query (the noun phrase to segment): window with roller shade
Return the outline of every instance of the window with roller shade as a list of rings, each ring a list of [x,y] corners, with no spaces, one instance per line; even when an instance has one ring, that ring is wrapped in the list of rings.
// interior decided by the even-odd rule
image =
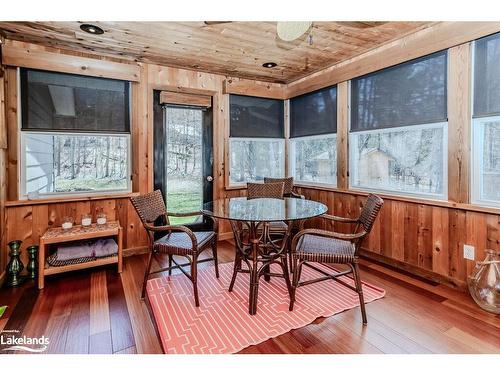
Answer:
[[[21,93],[21,174],[20,195],[31,198],[45,195],[102,192],[123,191],[130,191],[130,127],[129,82],[124,81],[28,69],[20,69]]]
[[[352,187],[368,190],[393,192],[409,195],[427,196],[442,199],[447,198],[447,161],[447,52],[443,51],[404,63],[351,80],[350,156],[350,181]]]
[[[337,167],[336,158],[337,104],[337,86],[332,86],[290,99],[290,146],[289,167],[290,175],[299,183],[336,186],[336,171]]]
[[[231,185],[240,185],[255,181],[261,181],[266,177],[284,177],[285,173],[284,107],[284,102],[280,100],[238,95],[230,95],[230,128],[229,151],[229,180]]]
[[[478,204],[489,206],[500,206],[500,160],[500,33],[474,41],[473,86],[473,121],[472,126],[473,130],[472,153],[473,162],[472,175],[472,202]]]

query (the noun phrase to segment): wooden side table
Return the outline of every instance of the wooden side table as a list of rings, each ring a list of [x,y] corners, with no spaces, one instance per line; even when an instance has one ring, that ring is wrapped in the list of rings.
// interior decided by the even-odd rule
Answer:
[[[118,273],[122,273],[122,229],[118,221],[114,222],[109,222],[104,225],[93,224],[87,227],[83,227],[80,225],[74,226],[69,230],[64,230],[60,227],[48,229],[41,237],[39,245],[38,266],[38,289],[44,289],[44,276],[104,265],[117,263],[118,267]],[[49,265],[46,261],[45,253],[47,245],[83,240],[95,239],[105,237],[111,237],[113,236],[117,237],[118,249],[118,255],[102,258],[83,263],[66,265],[57,267]]]

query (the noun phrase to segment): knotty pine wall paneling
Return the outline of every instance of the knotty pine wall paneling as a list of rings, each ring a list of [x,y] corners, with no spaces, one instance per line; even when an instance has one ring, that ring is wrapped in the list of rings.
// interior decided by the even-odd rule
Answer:
[[[500,214],[467,210],[468,209],[441,206],[437,204],[427,204],[384,197],[384,205],[374,226],[363,246],[363,254],[368,257],[434,280],[465,288],[468,275],[476,262],[463,259],[463,244],[473,245],[476,250],[476,260],[483,260],[486,248],[500,251]],[[367,194],[363,193],[330,191],[302,187],[298,190],[308,198],[327,204],[330,214],[347,217],[357,217]],[[335,223],[333,230],[341,232],[353,229],[347,224]],[[308,222],[308,226],[316,226],[326,229],[324,221],[316,220]]]

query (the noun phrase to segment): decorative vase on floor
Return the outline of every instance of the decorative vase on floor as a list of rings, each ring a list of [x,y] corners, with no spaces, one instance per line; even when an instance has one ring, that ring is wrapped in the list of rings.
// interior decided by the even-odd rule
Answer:
[[[20,248],[23,241],[15,240],[8,243],[10,250],[9,254],[10,258],[6,271],[7,275],[6,285],[10,287],[15,287],[20,285],[23,281],[20,275],[24,267],[20,259]]]
[[[472,274],[468,278],[468,284],[470,293],[476,303],[483,309],[496,314],[500,314],[500,254],[492,250],[486,250],[486,256],[485,260],[481,262],[477,262]]]
[[[28,272],[27,278],[31,279],[35,279],[36,277],[38,266],[37,256],[38,254],[38,246],[34,245],[27,247],[27,249],[29,260],[26,268]]]

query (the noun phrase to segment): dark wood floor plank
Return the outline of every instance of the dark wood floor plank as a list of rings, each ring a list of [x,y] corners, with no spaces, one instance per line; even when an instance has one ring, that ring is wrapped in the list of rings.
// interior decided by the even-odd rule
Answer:
[[[68,337],[69,319],[74,302],[73,298],[74,294],[73,292],[78,283],[74,276],[70,278],[63,278],[58,275],[56,288],[57,292],[49,318],[46,323],[45,335],[50,341],[47,352],[51,354],[60,354],[65,352],[66,341]],[[69,337],[71,341],[73,338]]]
[[[135,345],[130,347],[129,347],[117,352],[114,352],[114,354],[137,354],[137,351]]]
[[[121,277],[115,270],[108,269],[106,273],[110,321],[113,352],[118,352],[135,345],[131,323],[124,292]]]
[[[97,333],[90,336],[89,343],[89,354],[112,354],[113,352],[112,348],[111,331],[110,330],[98,333]]]
[[[121,276],[127,305],[131,320],[134,339],[138,353],[146,353],[150,354],[163,353],[159,340],[148,310],[143,300],[140,299],[140,295],[146,262],[146,256],[130,257],[124,264],[124,271]]]
[[[38,299],[38,290],[32,285],[31,285],[20,289],[19,288],[20,297],[15,306],[9,306],[12,310],[10,315],[2,331],[3,332],[2,336],[22,337],[24,333],[26,325],[31,314]],[[3,351],[5,345],[0,345],[0,352],[5,354],[16,353],[9,351]]]
[[[76,285],[73,291],[72,304],[72,308],[70,316],[68,320],[68,328],[66,344],[64,349],[65,353],[82,354],[89,353],[90,318],[90,274],[82,272]]]
[[[39,290],[33,287],[34,290],[37,290],[38,298],[29,318],[28,319],[23,333],[28,337],[40,337],[45,334],[47,327],[47,322],[49,321],[54,305],[55,300],[59,292],[59,283],[61,282],[61,278],[55,277],[57,278],[51,278],[49,282],[46,283],[46,288]]]

